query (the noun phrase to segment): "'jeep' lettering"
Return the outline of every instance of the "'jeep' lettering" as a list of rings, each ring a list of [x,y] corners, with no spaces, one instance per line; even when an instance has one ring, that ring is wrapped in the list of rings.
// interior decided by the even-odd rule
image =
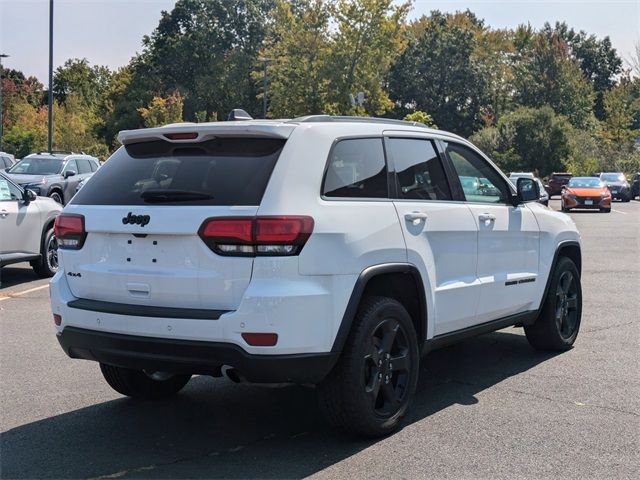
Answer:
[[[150,215],[134,215],[130,211],[127,216],[122,219],[122,223],[126,225],[127,224],[137,224],[143,227],[150,222]]]

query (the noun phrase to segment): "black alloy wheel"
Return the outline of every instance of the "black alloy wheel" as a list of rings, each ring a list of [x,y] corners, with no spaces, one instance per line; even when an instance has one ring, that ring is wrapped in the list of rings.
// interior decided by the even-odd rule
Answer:
[[[388,418],[397,412],[398,408],[402,403],[407,393],[410,361],[407,335],[403,328],[398,321],[392,318],[388,318],[381,321],[370,337],[370,351],[364,355],[363,371],[364,389],[370,400],[373,411],[382,418]]]
[[[576,279],[571,271],[566,270],[562,273],[557,284],[556,295],[556,313],[555,317],[557,326],[561,336],[565,339],[569,339],[574,333],[578,322],[577,317],[578,313],[577,309],[578,305],[578,292]]]

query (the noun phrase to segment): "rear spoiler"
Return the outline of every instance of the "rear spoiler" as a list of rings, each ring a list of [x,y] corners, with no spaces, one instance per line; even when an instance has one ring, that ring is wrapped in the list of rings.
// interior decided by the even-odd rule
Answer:
[[[287,139],[298,125],[277,121],[234,121],[230,122],[208,123],[185,123],[169,125],[161,127],[132,130],[123,130],[118,135],[118,140],[122,145],[159,140],[175,143],[195,143],[209,140],[218,136],[229,137],[233,136]]]

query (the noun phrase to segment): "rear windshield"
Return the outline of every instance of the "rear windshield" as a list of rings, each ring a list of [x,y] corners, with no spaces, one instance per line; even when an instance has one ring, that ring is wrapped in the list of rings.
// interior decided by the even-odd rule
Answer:
[[[116,151],[92,177],[90,181],[73,198],[72,203],[82,205],[140,205],[147,204],[170,205],[224,205],[255,206],[259,205],[276,162],[285,143],[285,139],[247,138],[217,138],[204,142],[190,144],[156,141],[131,144]]]

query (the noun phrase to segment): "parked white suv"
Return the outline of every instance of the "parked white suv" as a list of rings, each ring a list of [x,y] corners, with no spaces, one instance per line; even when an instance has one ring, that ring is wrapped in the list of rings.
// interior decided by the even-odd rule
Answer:
[[[537,349],[565,350],[575,342],[581,319],[580,238],[570,217],[537,204],[538,187],[532,179],[520,178],[517,193],[511,183],[476,147],[458,136],[413,123],[379,119],[314,116],[285,121],[238,121],[207,124],[184,124],[119,133],[122,146],[76,195],[56,221],[61,267],[51,284],[51,301],[59,342],[70,357],[98,361],[108,383],[120,393],[134,397],[159,398],[177,393],[193,374],[226,375],[237,381],[316,384],[329,419],[339,427],[373,437],[391,432],[406,412],[417,384],[420,356],[434,348],[474,335],[514,325],[523,326],[530,343]]]

